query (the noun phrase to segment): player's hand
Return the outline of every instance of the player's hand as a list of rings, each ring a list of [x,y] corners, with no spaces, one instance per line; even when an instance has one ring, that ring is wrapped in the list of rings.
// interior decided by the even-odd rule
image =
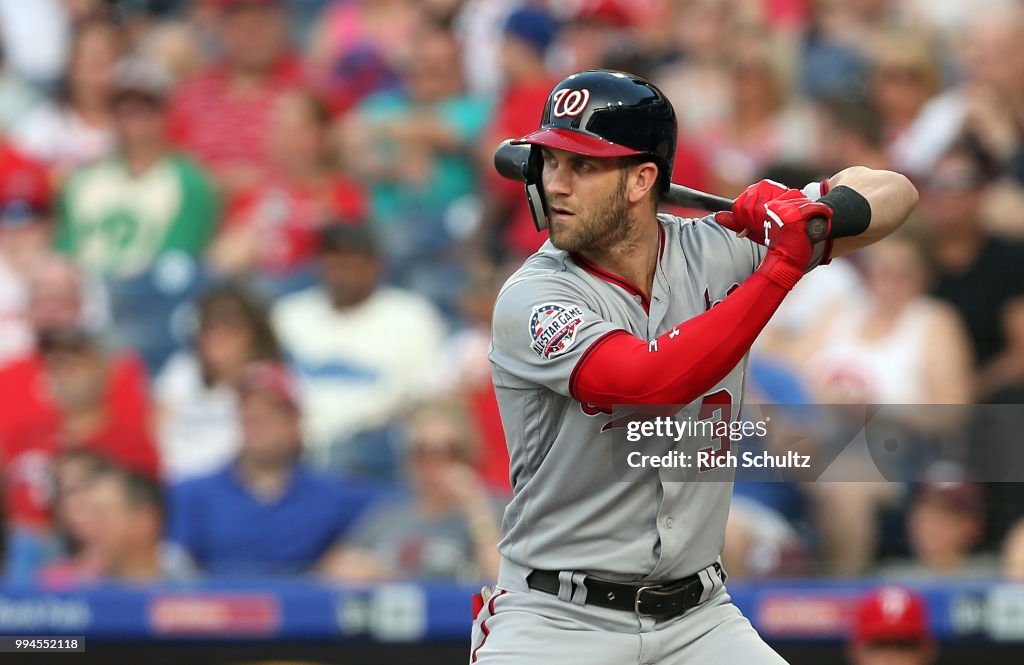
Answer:
[[[758,244],[765,245],[765,234],[768,218],[765,207],[770,201],[781,199],[807,199],[800,190],[791,189],[771,180],[763,180],[748,187],[734,202],[731,211],[718,212],[715,216],[716,222],[735,232],[741,237],[745,237]]]
[[[823,217],[831,225],[832,209],[825,204],[802,197],[782,197],[769,202],[765,206],[766,222],[764,226],[764,244],[769,250],[760,270],[781,285],[791,289],[807,269],[813,255],[813,244],[807,233],[808,222],[814,217]]]

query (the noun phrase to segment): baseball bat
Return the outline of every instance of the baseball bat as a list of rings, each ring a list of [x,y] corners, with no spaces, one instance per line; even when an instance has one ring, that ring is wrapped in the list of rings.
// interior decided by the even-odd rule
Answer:
[[[670,183],[668,191],[661,195],[661,200],[668,204],[714,212],[731,210],[733,203],[731,199],[674,183]],[[527,162],[530,152],[530,144],[514,144],[509,140],[505,140],[498,147],[494,156],[494,165],[499,174],[506,178],[522,182],[526,181]],[[814,242],[825,240],[827,225],[826,220],[820,217],[814,217],[808,221],[807,231],[810,239]]]

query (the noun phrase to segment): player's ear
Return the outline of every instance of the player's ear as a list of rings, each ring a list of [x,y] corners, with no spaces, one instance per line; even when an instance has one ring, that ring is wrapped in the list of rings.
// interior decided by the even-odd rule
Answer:
[[[657,166],[654,162],[647,161],[634,165],[630,170],[631,172],[628,180],[627,193],[627,197],[630,203],[638,203],[649,197],[651,192],[657,188],[659,170]]]

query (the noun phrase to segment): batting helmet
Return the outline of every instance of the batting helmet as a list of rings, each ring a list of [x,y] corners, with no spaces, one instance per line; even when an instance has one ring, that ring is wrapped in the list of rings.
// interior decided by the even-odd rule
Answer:
[[[590,70],[571,75],[557,84],[548,96],[543,112],[539,129],[511,143],[559,149],[593,157],[620,157],[642,155],[654,161],[659,167],[659,189],[664,192],[670,184],[678,131],[675,113],[670,101],[657,87],[642,78],[623,72],[604,70]],[[546,208],[540,183],[541,163],[539,148],[532,148],[526,175],[528,194],[538,229],[546,228]]]

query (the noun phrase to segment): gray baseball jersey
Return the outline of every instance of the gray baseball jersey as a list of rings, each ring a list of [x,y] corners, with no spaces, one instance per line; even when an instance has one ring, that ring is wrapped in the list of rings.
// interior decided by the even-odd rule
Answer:
[[[721,553],[732,488],[733,469],[723,468],[709,472],[705,482],[680,482],[672,470],[649,468],[642,472],[641,482],[624,482],[613,460],[623,433],[608,429],[622,413],[603,413],[571,397],[574,370],[594,342],[613,330],[624,330],[649,342],[711,308],[754,272],[766,250],[721,227],[710,217],[686,220],[660,213],[661,247],[650,300],[627,282],[547,243],[507,281],[496,300],[490,357],[495,388],[509,449],[513,498],[505,511],[500,551],[505,561],[524,569],[579,571],[606,579],[662,582],[686,577],[712,564]],[[677,417],[735,420],[741,404],[746,358]],[[705,447],[717,448],[725,442],[705,440]],[[818,263],[824,250],[818,246],[813,263]]]

